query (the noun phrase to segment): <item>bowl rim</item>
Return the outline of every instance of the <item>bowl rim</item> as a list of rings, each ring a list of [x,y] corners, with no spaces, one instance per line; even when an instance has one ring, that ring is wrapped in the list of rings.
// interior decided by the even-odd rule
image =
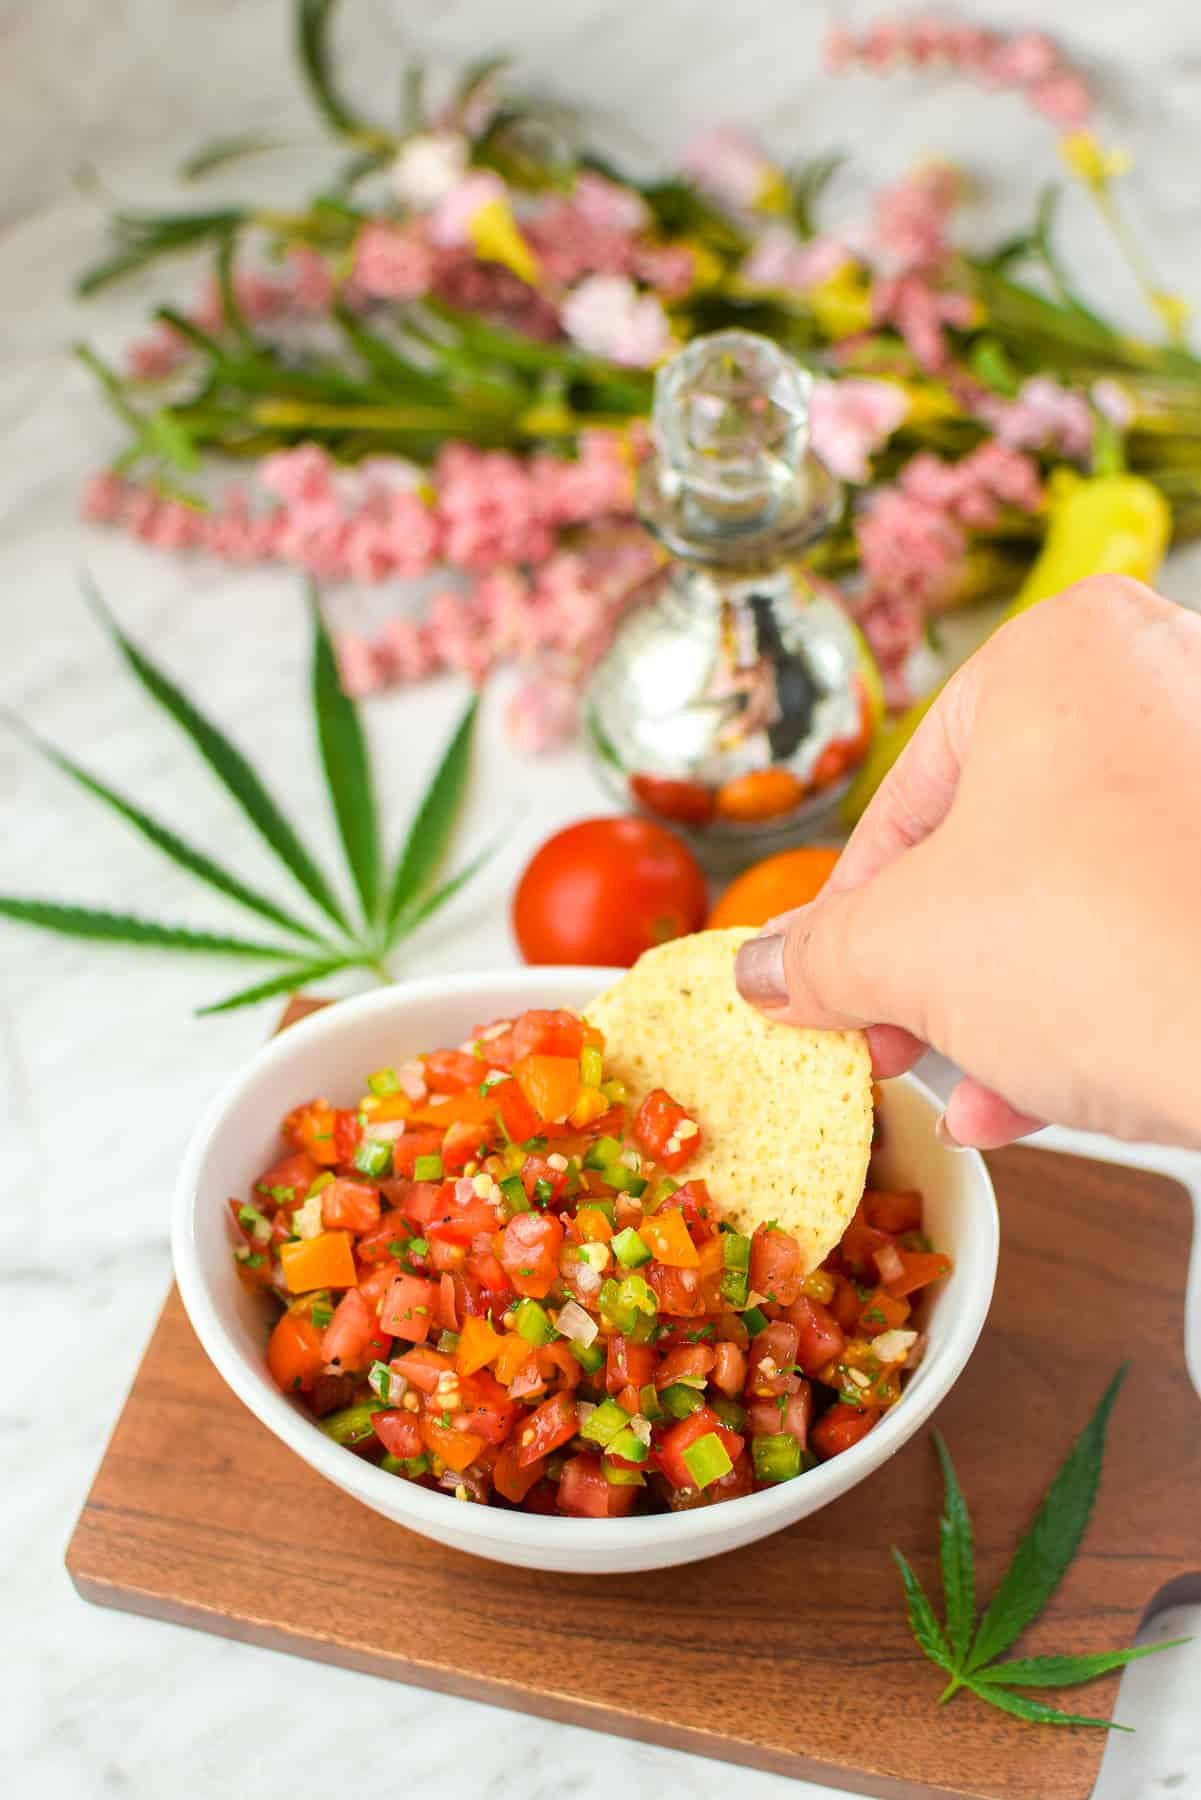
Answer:
[[[712,1508],[596,1520],[459,1504],[447,1494],[402,1482],[358,1457],[349,1468],[346,1450],[328,1439],[276,1389],[265,1369],[249,1368],[227,1332],[201,1270],[194,1233],[200,1170],[214,1133],[249,1081],[292,1058],[300,1044],[312,1045],[374,1015],[440,998],[456,999],[483,988],[502,1001],[510,995],[531,1004],[531,990],[595,982],[598,994],[625,970],[585,965],[533,965],[419,978],[332,1003],[273,1036],[226,1081],[203,1112],[184,1153],[174,1191],[171,1242],[175,1276],[187,1315],[208,1357],[233,1393],[274,1435],[331,1482],[392,1519],[430,1535],[530,1549],[607,1547],[616,1559],[635,1550],[682,1549],[714,1534],[718,1520],[731,1529],[754,1520],[766,1532],[788,1523],[796,1505],[796,1484],[788,1481]],[[869,1435],[836,1458],[805,1473],[806,1514],[839,1497],[885,1461],[921,1428],[963,1372],[988,1315],[995,1283],[999,1245],[999,1222],[991,1178],[978,1150],[955,1152],[969,1160],[984,1204],[974,1207],[980,1241],[974,1244],[965,1305],[956,1316],[930,1376],[904,1405],[889,1410]],[[940,1112],[943,1104],[925,1083],[911,1073],[893,1079],[915,1093],[931,1112]],[[453,1521],[446,1508],[458,1507]]]

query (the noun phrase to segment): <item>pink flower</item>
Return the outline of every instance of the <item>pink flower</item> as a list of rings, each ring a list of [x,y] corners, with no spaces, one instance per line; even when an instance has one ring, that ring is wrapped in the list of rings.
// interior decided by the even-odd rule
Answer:
[[[880,489],[856,525],[862,564],[871,586],[931,607],[943,598],[958,571],[966,545],[964,530],[945,512],[896,488]]]
[[[1086,123],[1092,111],[1092,97],[1086,82],[1078,75],[1063,72],[1033,85],[1029,90],[1029,96],[1034,108],[1056,125],[1065,130],[1077,129]]]
[[[129,498],[129,484],[112,470],[103,470],[90,477],[85,487],[81,502],[81,511],[84,518],[92,523],[115,523],[120,519]]]
[[[129,370],[136,378],[144,380],[160,379],[173,371],[188,356],[188,346],[185,339],[168,323],[162,321],[146,336],[133,342],[126,353]]]
[[[1029,30],[1009,36],[971,26],[948,23],[924,14],[904,21],[879,23],[857,38],[845,29],[832,30],[826,42],[826,64],[832,74],[857,66],[880,73],[891,71],[903,57],[919,68],[937,59],[989,88],[1015,90],[1035,109],[1067,129],[1083,124],[1092,108],[1092,99],[1086,80],[1047,35]]]
[[[315,444],[301,444],[291,449],[274,452],[260,461],[257,471],[258,480],[266,490],[283,500],[298,504],[327,501],[334,493],[334,466],[327,452]]]
[[[428,292],[433,280],[434,262],[428,245],[413,231],[403,231],[379,221],[369,221],[359,231],[354,248],[353,279],[358,289],[370,298],[413,301]]]
[[[429,233],[431,242],[439,246],[452,247],[470,243],[470,224],[483,207],[498,201],[507,203],[507,190],[499,175],[490,170],[480,169],[465,173],[441,198],[429,217]]]
[[[732,207],[743,210],[754,207],[775,175],[774,167],[751,139],[733,129],[714,129],[694,141],[684,154],[683,165],[698,184]]]
[[[646,228],[649,221],[648,208],[640,195],[591,171],[582,170],[577,177],[570,201],[578,215],[597,230],[632,235]]]
[[[929,372],[942,372],[947,366],[951,356],[943,328],[948,325],[965,328],[973,322],[974,310],[969,296],[937,289],[922,274],[910,274],[901,277],[877,281],[873,291],[873,311],[876,323],[892,323],[900,333],[919,364]]]
[[[466,674],[477,684],[487,674],[494,660],[493,646],[480,627],[480,620],[470,601],[452,590],[436,594],[430,604],[426,624],[427,641],[437,661]]]
[[[195,508],[177,499],[165,499],[157,510],[146,540],[159,549],[178,552],[196,547],[204,540],[204,515]]]
[[[1089,403],[1077,392],[1063,387],[1049,376],[1037,376],[1024,382],[1016,399],[1010,401],[994,395],[983,396],[976,410],[993,428],[1002,444],[1015,448],[1049,448],[1067,457],[1083,462],[1092,452],[1093,422]]]
[[[1091,395],[1094,406],[1118,431],[1124,431],[1132,424],[1136,415],[1135,404],[1128,390],[1118,382],[1109,378],[1100,378],[1092,384]]]
[[[670,345],[670,325],[659,299],[653,294],[639,294],[633,283],[621,276],[588,276],[567,295],[562,307],[562,322],[570,338],[591,353],[629,367],[650,367],[662,358]]]
[[[947,224],[957,196],[957,179],[954,171],[944,164],[933,164],[882,192],[876,203],[874,226],[875,261],[883,273],[894,276],[935,269],[944,260],[947,249]]]
[[[303,313],[320,314],[327,311],[333,294],[334,282],[328,265],[320,253],[305,245],[292,245],[288,252],[288,263],[292,278],[292,291],[294,306]]]
[[[578,708],[578,693],[572,682],[565,676],[548,669],[537,673],[524,682],[512,699],[506,713],[506,725],[514,743],[528,753],[543,754],[566,743],[575,732]]]
[[[634,245],[633,272],[639,281],[654,289],[666,300],[681,299],[690,292],[697,272],[695,252],[687,245],[679,243],[671,244],[644,243]]]
[[[785,227],[771,227],[757,239],[740,271],[744,278],[758,286],[806,292],[838,272],[850,258],[845,245],[832,238],[818,237],[806,242]]]
[[[813,449],[833,472],[849,482],[866,483],[870,478],[869,456],[882,446],[902,422],[909,408],[903,389],[892,383],[850,377],[839,380],[815,380],[809,412]]]
[[[336,650],[340,680],[346,693],[357,698],[372,694],[385,684],[386,676],[374,647],[363,637],[343,633],[336,639]]]
[[[461,132],[444,130],[414,135],[406,140],[397,155],[391,169],[391,184],[399,199],[407,206],[420,211],[434,208],[462,179],[467,165],[469,146]]]
[[[378,651],[380,664],[389,679],[405,682],[412,682],[428,676],[437,666],[438,659],[428,639],[428,634],[423,626],[407,618],[394,617],[386,622],[382,630]]]

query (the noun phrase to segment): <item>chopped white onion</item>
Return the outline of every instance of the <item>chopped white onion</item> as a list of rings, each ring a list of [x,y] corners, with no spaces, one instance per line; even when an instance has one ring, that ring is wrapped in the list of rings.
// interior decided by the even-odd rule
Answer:
[[[396,1072],[400,1086],[406,1097],[415,1102],[421,1102],[428,1097],[428,1088],[426,1083],[422,1064],[415,1059],[403,1063]]]
[[[409,1387],[408,1379],[384,1362],[375,1361],[368,1372],[368,1382],[374,1392],[388,1407],[399,1407]]]
[[[640,1442],[646,1445],[650,1444],[652,1436],[652,1428],[650,1420],[638,1412],[631,1418],[629,1427]]]
[[[566,1172],[568,1165],[567,1158],[558,1152],[553,1152],[547,1158],[547,1166],[558,1172]]]
[[[466,1206],[473,1204],[477,1196],[473,1178],[462,1176],[455,1181],[454,1200],[457,1205]]]
[[[581,1429],[596,1409],[595,1404],[585,1401],[579,1401],[576,1408],[578,1425]]]
[[[296,1209],[292,1216],[292,1230],[302,1239],[313,1239],[324,1230],[322,1202],[323,1190],[310,1196],[300,1208]]]
[[[918,1333],[912,1330],[890,1329],[879,1335],[873,1341],[873,1351],[883,1365],[891,1365],[904,1362],[918,1338]]]
[[[557,1320],[557,1328],[561,1335],[587,1348],[594,1342],[598,1334],[599,1327],[590,1314],[573,1300],[568,1300],[559,1312]]]
[[[582,1297],[589,1298],[599,1293],[602,1283],[602,1276],[585,1262],[577,1263],[574,1273],[575,1284]]]
[[[393,1120],[367,1124],[362,1131],[364,1139],[371,1141],[395,1142],[405,1133],[405,1120]]]
[[[904,1264],[894,1244],[886,1243],[874,1252],[874,1259],[880,1277],[884,1284],[904,1277]]]

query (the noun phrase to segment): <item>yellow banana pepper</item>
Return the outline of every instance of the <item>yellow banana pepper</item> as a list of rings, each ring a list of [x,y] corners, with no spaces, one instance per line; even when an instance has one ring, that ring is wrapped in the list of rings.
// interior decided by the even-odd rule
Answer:
[[[1052,476],[1047,531],[1041,551],[999,623],[1003,623],[1087,576],[1106,573],[1127,575],[1149,583],[1154,578],[1169,544],[1172,513],[1161,491],[1148,480],[1125,471],[1083,478],[1063,469]],[[879,732],[842,805],[843,818],[849,826],[858,820],[940,693],[941,686]]]

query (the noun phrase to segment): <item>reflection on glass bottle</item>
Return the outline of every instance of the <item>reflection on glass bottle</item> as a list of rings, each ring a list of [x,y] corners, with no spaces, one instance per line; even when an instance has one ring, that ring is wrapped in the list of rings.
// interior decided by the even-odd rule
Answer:
[[[594,674],[585,703],[585,720],[601,774],[618,799],[688,827],[699,850],[715,862],[737,861],[805,835],[836,801],[871,741],[871,712],[861,639],[837,601],[816,590],[794,563],[798,551],[826,529],[841,505],[837,483],[808,451],[809,377],[769,341],[738,331],[698,339],[659,373],[653,423],[654,454],[641,474],[640,515],[675,558],[649,585]]]

